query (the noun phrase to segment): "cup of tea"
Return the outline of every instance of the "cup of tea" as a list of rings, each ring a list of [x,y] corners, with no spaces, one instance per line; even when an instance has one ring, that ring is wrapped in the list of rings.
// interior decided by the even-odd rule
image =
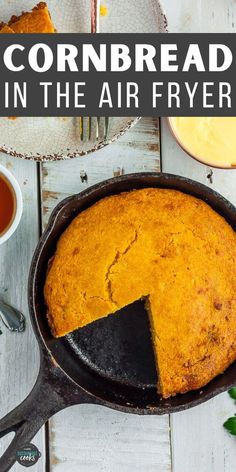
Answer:
[[[0,245],[7,241],[13,234],[17,228],[21,219],[23,208],[23,203],[21,190],[19,185],[17,181],[13,175],[5,167],[0,164]]]

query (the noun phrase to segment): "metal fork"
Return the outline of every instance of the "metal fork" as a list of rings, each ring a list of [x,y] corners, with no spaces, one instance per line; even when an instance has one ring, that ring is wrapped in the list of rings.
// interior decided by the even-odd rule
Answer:
[[[76,119],[76,127],[79,132],[79,136],[81,141],[85,142],[90,140],[95,141],[97,140],[102,141],[107,138],[109,125],[109,117],[81,117]],[[99,33],[100,29],[100,7],[101,3],[100,0],[91,0],[91,33],[94,34]]]

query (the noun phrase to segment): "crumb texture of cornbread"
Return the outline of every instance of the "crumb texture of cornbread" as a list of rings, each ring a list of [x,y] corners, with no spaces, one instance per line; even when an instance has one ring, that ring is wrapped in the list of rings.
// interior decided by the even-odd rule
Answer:
[[[61,237],[47,275],[44,292],[48,311],[48,318],[54,336],[59,337],[112,313],[141,298],[146,298],[159,379],[158,390],[166,398],[173,395],[200,388],[226,369],[236,358],[236,234],[226,220],[201,200],[174,190],[148,188],[124,193],[103,199],[78,215],[72,222]]]
[[[6,34],[12,33],[10,34],[14,33],[13,29],[12,29],[6,24],[2,23],[0,26],[1,30],[0,28],[0,33],[4,34],[5,32],[5,34],[8,33]]]
[[[2,24],[0,31],[0,33],[55,33],[55,28],[52,22],[50,14],[46,2],[40,2],[37,6],[33,8],[31,12],[24,12],[19,16],[12,16],[10,20],[7,25]]]

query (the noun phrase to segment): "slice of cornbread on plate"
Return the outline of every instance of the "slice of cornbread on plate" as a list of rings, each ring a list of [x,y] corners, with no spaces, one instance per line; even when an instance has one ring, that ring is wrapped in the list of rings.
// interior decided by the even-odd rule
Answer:
[[[37,6],[33,8],[31,12],[24,12],[19,16],[12,16],[8,24],[14,33],[55,33],[55,28],[52,22],[50,14],[48,8],[47,4],[44,2],[40,2]],[[4,32],[10,32],[9,30]]]

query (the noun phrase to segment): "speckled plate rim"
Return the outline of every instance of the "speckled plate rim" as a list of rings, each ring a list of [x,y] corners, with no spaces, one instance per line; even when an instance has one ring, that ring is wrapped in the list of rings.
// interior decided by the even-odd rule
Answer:
[[[98,150],[112,143],[122,136],[138,122],[142,117],[136,117],[128,122],[126,126],[119,131],[119,133],[115,134],[111,139],[99,142],[94,146],[90,149],[86,151],[81,151],[77,150],[74,152],[63,153],[59,153],[44,155],[33,155],[20,153],[7,146],[0,146],[0,152],[3,152],[8,155],[22,159],[26,160],[42,162],[52,161],[67,160],[73,159],[73,158],[85,156]]]

